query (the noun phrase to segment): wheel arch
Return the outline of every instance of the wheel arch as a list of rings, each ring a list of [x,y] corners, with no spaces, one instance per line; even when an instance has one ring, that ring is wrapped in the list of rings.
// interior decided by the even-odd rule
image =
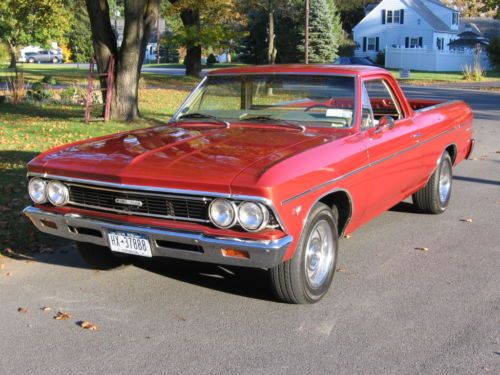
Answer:
[[[452,163],[452,165],[455,165],[455,162],[457,158],[458,153],[458,149],[456,145],[457,144],[449,144],[445,149],[444,151],[448,152],[448,153],[450,156]],[[441,158],[441,155],[439,160],[438,161],[438,165]]]
[[[327,205],[331,208],[336,207],[338,211],[338,231],[339,237],[343,235],[351,219],[353,211],[353,202],[351,194],[347,190],[338,188],[321,196],[317,201]]]

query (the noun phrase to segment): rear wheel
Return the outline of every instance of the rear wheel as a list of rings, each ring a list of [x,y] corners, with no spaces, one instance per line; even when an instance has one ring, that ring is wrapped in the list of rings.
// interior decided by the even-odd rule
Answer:
[[[32,58],[29,58],[28,61],[29,63],[33,63],[36,61]]]
[[[308,304],[317,302],[326,294],[331,284],[335,269],[337,257],[338,241],[337,223],[332,209],[321,203],[317,203],[313,208],[306,223],[305,228],[298,245],[293,258],[271,269],[270,272],[273,289],[279,300],[286,302],[300,304]]]
[[[96,245],[91,243],[77,242],[77,248],[83,260],[91,267],[100,270],[107,270],[115,268],[130,263],[132,257],[125,255],[119,255],[112,252],[108,247]]]
[[[413,202],[420,211],[433,214],[439,214],[445,211],[448,206],[450,200],[452,187],[452,162],[449,154],[445,151],[442,156],[438,167],[433,173],[426,186],[413,195]]]
[[[52,60],[53,63],[58,63],[59,61],[60,60],[56,57],[55,56]]]

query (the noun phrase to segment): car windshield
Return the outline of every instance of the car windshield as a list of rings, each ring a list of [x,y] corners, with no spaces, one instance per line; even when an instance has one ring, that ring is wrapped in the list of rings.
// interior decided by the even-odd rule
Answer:
[[[301,124],[305,126],[314,126],[344,128],[352,126],[354,115],[355,77],[349,76],[334,75],[322,76],[318,75],[282,74],[262,75],[237,75],[226,76],[218,75],[210,76],[197,89],[176,115],[176,119],[187,118],[194,118],[189,114],[195,114],[199,119],[201,115],[213,116],[218,119],[230,121],[256,121],[263,123],[277,121]]]

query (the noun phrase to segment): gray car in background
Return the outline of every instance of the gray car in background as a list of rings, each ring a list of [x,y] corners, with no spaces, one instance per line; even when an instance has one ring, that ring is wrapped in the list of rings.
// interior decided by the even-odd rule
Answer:
[[[36,52],[29,52],[25,54],[25,58],[26,62],[32,63],[39,62],[49,62],[56,63],[63,62],[64,58],[63,57],[62,52],[54,50],[43,50]]]

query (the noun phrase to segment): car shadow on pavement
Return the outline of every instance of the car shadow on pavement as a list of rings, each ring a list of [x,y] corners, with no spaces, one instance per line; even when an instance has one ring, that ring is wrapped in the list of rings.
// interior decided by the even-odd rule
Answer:
[[[394,212],[407,213],[411,213],[420,214],[422,213],[417,209],[415,205],[409,202],[403,201],[390,208],[389,211]]]
[[[250,298],[268,301],[276,301],[270,290],[270,280],[268,272],[263,269],[229,266],[224,266],[213,264],[196,262],[167,258],[144,259],[138,258],[133,264],[141,269],[183,282],[202,287]]]

